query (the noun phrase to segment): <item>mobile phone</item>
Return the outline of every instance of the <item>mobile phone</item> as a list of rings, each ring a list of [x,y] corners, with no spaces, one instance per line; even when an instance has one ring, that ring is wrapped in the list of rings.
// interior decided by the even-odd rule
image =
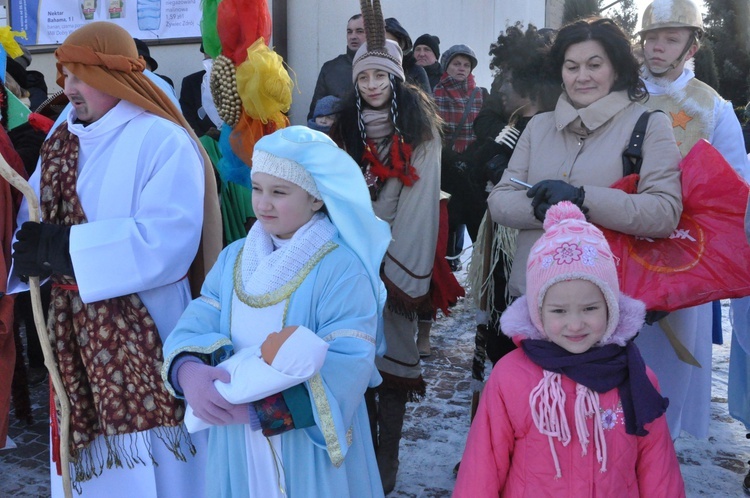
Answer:
[[[512,177],[511,176],[510,181],[518,184],[523,186],[527,188],[531,188],[533,186],[530,184],[525,182]]]

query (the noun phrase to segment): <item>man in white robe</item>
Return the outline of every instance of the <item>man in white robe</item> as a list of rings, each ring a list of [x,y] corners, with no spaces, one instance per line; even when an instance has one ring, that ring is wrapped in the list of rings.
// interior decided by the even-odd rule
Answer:
[[[111,23],[91,23],[71,34],[56,52],[59,82],[74,107],[44,145],[39,165],[29,182],[41,196],[43,223],[29,223],[28,207],[22,205],[8,292],[24,290],[24,276],[48,276],[71,303],[70,315],[76,316],[77,303],[93,311],[123,299],[136,300],[145,315],[140,321],[128,322],[122,334],[137,340],[156,335],[147,366],[159,368],[163,359],[161,344],[191,299],[191,284],[199,288],[204,272],[214,261],[221,243],[215,181],[209,162],[176,105],[142,73],[145,65],[127,31]],[[125,387],[147,394],[128,398],[118,387],[118,373],[108,373],[115,360],[103,359],[105,348],[91,362],[102,373],[94,378],[89,362],[82,374],[93,390],[97,422],[91,429],[93,441],[74,452],[73,480],[83,496],[185,497],[204,494],[205,434],[186,439],[180,423],[182,407],[162,408],[151,396],[165,386],[125,381]],[[138,430],[140,420],[121,419],[130,427],[105,438],[101,435],[107,422],[106,403],[113,398],[134,403],[138,419],[149,412],[164,410],[165,418],[154,421],[146,430]],[[49,202],[57,195],[62,201],[58,212],[79,201],[83,219],[69,225]],[[85,327],[75,332],[81,351],[100,339],[105,328]],[[75,165],[73,191],[55,182],[65,174],[65,166],[57,177],[54,172],[58,164]],[[55,344],[58,363],[66,365],[75,352]],[[52,495],[62,495],[62,480],[51,465]],[[112,465],[105,461],[113,452],[123,460]],[[81,475],[81,467],[101,475]],[[58,151],[73,150],[67,156]]]
[[[696,79],[693,71],[685,65],[697,52],[703,32],[700,10],[692,0],[654,0],[646,9],[642,18],[641,43],[644,54],[642,78],[651,98],[643,104],[650,108],[664,111],[672,119],[675,136],[683,158],[701,138],[709,141],[744,179],[750,178],[750,163],[745,152],[742,130],[731,103],[725,100],[711,87]],[[712,331],[712,304],[701,305],[676,311],[653,325],[644,327],[636,340],[646,362],[657,374],[663,394],[671,400],[666,416],[673,439],[678,437],[683,429],[698,438],[707,438],[710,413]],[[681,361],[671,346],[663,329],[664,321],[673,330],[677,338],[701,364],[700,368]]]

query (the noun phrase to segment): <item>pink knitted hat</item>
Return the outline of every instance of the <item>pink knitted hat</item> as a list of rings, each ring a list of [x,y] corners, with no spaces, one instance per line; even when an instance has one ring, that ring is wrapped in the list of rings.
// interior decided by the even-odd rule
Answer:
[[[605,298],[608,309],[608,319],[606,331],[600,342],[603,345],[612,335],[619,321],[619,300],[620,294],[615,259],[605,238],[599,229],[586,221],[585,216],[577,206],[570,202],[564,201],[552,206],[547,212],[544,223],[545,234],[533,245],[528,258],[526,273],[526,294],[531,320],[540,332],[544,330],[541,318],[541,308],[546,292],[553,284],[563,281],[581,279],[590,281],[599,287]]]

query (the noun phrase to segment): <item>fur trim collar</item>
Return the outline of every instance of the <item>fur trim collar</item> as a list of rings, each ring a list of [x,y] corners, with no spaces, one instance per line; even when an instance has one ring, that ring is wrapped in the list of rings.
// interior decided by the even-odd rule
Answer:
[[[521,296],[509,306],[500,318],[501,331],[516,342],[525,339],[548,340],[543,332],[537,329],[532,323],[528,307],[526,296]],[[645,303],[621,294],[619,300],[619,320],[614,332],[605,343],[600,343],[596,346],[603,346],[607,344],[616,344],[624,347],[628,341],[634,338],[643,325],[646,311]]]

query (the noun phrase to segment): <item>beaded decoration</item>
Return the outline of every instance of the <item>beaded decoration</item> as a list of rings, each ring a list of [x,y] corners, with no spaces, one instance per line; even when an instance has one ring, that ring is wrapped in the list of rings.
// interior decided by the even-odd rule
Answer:
[[[223,55],[218,55],[214,61],[210,81],[210,88],[213,99],[220,117],[228,125],[233,127],[238,123],[242,109],[242,102],[239,94],[237,90],[236,75],[236,70],[232,61],[227,57]]]

